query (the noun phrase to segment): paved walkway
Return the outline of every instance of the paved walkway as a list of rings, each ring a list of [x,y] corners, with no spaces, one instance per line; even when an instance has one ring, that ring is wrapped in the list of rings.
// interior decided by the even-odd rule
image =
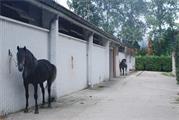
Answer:
[[[176,94],[179,92],[179,86],[176,85],[176,81],[174,77],[168,77],[156,72],[138,72],[133,74],[126,78],[120,78],[109,81],[111,82],[106,82],[92,89],[89,89],[78,92],[62,98],[57,102],[53,104],[53,109],[44,108],[39,109],[40,114],[38,115],[33,114],[33,110],[26,114],[22,112],[16,113],[8,116],[7,119],[10,120],[179,120],[179,95]]]

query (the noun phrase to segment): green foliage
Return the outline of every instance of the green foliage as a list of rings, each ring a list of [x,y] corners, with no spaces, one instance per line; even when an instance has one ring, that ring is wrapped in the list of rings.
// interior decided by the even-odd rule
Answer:
[[[119,10],[122,15],[122,19],[120,26],[120,30],[121,29],[118,33],[118,37],[123,40],[134,45],[135,42],[142,41],[146,30],[146,26],[143,20],[141,19],[144,14],[146,11],[146,5],[144,1],[145,0],[124,0],[119,4],[122,6]],[[121,18],[117,18],[120,20]]]
[[[179,1],[177,0],[151,0],[147,2],[147,12],[145,16],[145,18],[147,23],[147,27],[150,28],[150,35],[154,41],[154,51],[155,55],[171,55],[171,53],[174,47],[174,29],[176,26],[175,21],[177,18],[178,6],[177,6]]]
[[[172,70],[172,60],[170,56],[137,56],[136,59],[136,70],[141,70],[154,71],[158,71],[171,72]]]
[[[147,53],[147,49],[146,48],[142,48],[138,50],[137,53],[138,56],[145,56]]]
[[[176,14],[178,10],[177,6],[178,0],[151,0],[147,2],[147,14],[145,16],[146,20],[148,24],[148,28],[149,26],[152,30],[152,35],[153,33],[154,37],[160,37],[160,36],[165,28],[167,27],[165,26],[168,26],[172,28],[173,28],[176,17],[177,19],[177,14]]]
[[[90,22],[94,24],[103,30],[112,34],[116,36],[126,44],[130,44],[134,47],[136,43],[142,41],[144,38],[146,31],[149,31],[150,36],[154,42],[154,49],[155,55],[170,55],[173,47],[173,31],[177,26],[175,22],[177,18],[178,6],[179,0],[68,0],[68,6],[78,15]]]
[[[88,21],[90,21],[91,22],[97,26],[101,25],[100,24],[101,19],[102,21],[102,17],[98,14],[100,13],[100,9],[96,7],[96,5],[92,2],[94,1],[88,0],[67,0],[67,3],[70,9],[71,9],[77,14]]]
[[[179,35],[175,38],[177,38],[176,43],[175,55],[176,67],[176,77],[179,84]]]
[[[144,0],[68,0],[68,4],[71,10],[75,11],[74,12],[90,22],[94,24],[105,31],[110,33],[118,37],[122,40],[135,46],[136,42],[143,40],[143,37],[146,29],[144,22],[141,20],[140,15],[143,14],[146,9]]]
[[[171,72],[164,72],[161,74],[169,77],[175,77],[175,75]]]
[[[155,55],[159,55],[157,56],[164,55],[171,55],[172,51],[174,50],[175,42],[174,33],[175,35],[175,30],[171,28],[167,28],[169,29],[163,31],[162,35],[159,37],[155,37],[153,44],[154,47],[154,51]]]

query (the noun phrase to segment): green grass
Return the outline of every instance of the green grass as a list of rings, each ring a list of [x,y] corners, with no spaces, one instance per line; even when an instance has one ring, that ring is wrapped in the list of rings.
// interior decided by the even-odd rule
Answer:
[[[174,103],[179,104],[179,96],[178,98],[177,96],[176,101],[176,102]]]
[[[171,72],[164,72],[161,74],[169,77],[175,77],[175,75]]]

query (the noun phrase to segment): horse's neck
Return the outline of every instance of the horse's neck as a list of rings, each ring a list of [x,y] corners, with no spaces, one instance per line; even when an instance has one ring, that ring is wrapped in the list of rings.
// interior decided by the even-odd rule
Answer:
[[[33,69],[34,71],[35,66],[36,68],[37,60],[29,50],[28,53],[26,56],[25,66],[24,66],[26,71],[31,72]]]

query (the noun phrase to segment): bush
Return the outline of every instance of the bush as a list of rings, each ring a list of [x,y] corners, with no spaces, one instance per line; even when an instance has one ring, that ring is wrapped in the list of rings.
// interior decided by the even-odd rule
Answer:
[[[136,70],[140,70],[153,71],[158,71],[171,72],[172,70],[172,58],[169,56],[137,56],[136,59]]]
[[[176,77],[178,84],[179,82],[179,36],[177,36],[176,47],[175,51],[175,55],[176,67]]]

